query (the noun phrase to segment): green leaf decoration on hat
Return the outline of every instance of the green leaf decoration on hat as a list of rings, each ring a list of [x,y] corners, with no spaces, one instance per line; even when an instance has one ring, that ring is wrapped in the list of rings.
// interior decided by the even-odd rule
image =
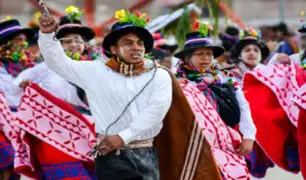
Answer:
[[[123,23],[131,23],[135,25],[135,26],[142,27],[142,28],[146,26],[148,24],[149,20],[146,13],[142,13],[137,12],[133,14],[131,13],[127,10],[122,9],[118,11],[116,11],[115,16],[116,19]]]
[[[80,12],[80,9],[72,5],[68,6],[65,10],[65,11],[67,14],[70,21],[73,22],[73,20],[79,19],[82,15],[83,14],[81,10]]]
[[[194,30],[194,31],[198,32],[203,36],[205,37],[210,35],[210,31],[211,33],[213,29],[211,25],[207,22],[200,21],[196,21],[193,26]]]
[[[249,27],[249,28],[243,30],[240,36],[240,39],[243,39],[247,37],[253,37],[259,39],[260,37],[260,33],[256,31],[253,27]]]

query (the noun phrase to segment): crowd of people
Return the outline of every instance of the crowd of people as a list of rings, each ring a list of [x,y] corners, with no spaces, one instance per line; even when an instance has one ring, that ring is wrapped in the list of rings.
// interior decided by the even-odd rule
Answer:
[[[263,27],[258,31],[251,27],[243,29],[233,26],[229,26],[219,34],[221,44],[216,44],[211,36],[213,29],[209,23],[198,20],[192,25],[192,32],[183,35],[186,39],[183,46],[168,43],[167,38],[160,32],[152,34],[145,28],[149,20],[145,13],[131,13],[126,10],[120,10],[115,13],[116,21],[113,25],[110,33],[103,38],[102,47],[88,43],[95,38],[95,32],[80,21],[81,13],[77,7],[71,6],[66,9],[66,15],[58,20],[54,17],[36,14],[30,28],[23,28],[17,19],[6,19],[0,23],[0,173],[0,179],[18,179],[22,176],[34,179],[132,179],[155,180],[198,179],[227,180],[250,179],[250,177],[264,178],[268,169],[277,166],[288,172],[299,173],[306,177],[306,45],[306,26],[302,25],[298,31],[301,38],[298,44],[285,23]]]

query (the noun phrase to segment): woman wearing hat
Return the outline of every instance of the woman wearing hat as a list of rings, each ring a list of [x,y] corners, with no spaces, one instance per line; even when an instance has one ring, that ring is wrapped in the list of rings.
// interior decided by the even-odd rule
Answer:
[[[194,98],[190,98],[189,102],[194,109],[195,113],[199,112],[193,104],[201,103],[205,104],[207,99],[213,107],[213,112],[217,111],[219,115],[222,119],[223,123],[220,123],[216,117],[216,123],[212,123],[212,126],[218,122],[219,126],[209,130],[205,125],[210,124],[210,121],[204,117],[203,123],[198,119],[200,124],[204,123],[203,133],[211,138],[213,137],[217,139],[210,142],[212,147],[216,147],[214,142],[219,141],[226,141],[218,139],[224,135],[217,130],[224,127],[224,123],[226,124],[226,129],[223,133],[228,133],[228,137],[234,136],[233,133],[232,128],[239,124],[239,129],[243,136],[243,140],[241,144],[236,144],[233,138],[229,147],[224,149],[220,148],[222,152],[215,150],[215,158],[223,175],[227,178],[232,179],[236,179],[240,176],[248,176],[244,159],[240,156],[244,156],[251,152],[255,138],[256,129],[253,123],[248,103],[245,99],[242,90],[235,86],[237,85],[232,79],[216,69],[212,63],[214,58],[217,58],[224,53],[224,49],[222,47],[214,45],[209,35],[210,27],[207,23],[200,22],[196,22],[194,26],[196,31],[186,35],[186,39],[184,49],[174,55],[182,60],[182,62],[178,68],[177,76],[183,84],[183,88],[187,94],[187,98],[191,97],[187,92],[202,92],[198,95],[203,97],[201,102],[194,100]],[[241,160],[237,164],[236,170],[228,168],[224,163],[223,158],[217,153],[221,153],[225,155],[230,154],[237,157],[234,158]],[[196,89],[190,91],[186,90],[191,86]],[[223,99],[228,99],[229,103],[225,103]],[[204,116],[205,113],[198,117]],[[212,136],[210,132],[214,132]],[[220,93],[222,88],[222,93]]]
[[[15,19],[9,19],[0,23],[0,91],[5,97],[9,106],[16,106],[16,103],[18,100],[12,92],[11,87],[12,83],[18,74],[22,71],[30,67],[34,66],[35,60],[32,55],[27,49],[27,40],[33,36],[34,32],[30,29],[21,27],[19,21]],[[9,175],[6,170],[13,168],[14,152],[12,146],[8,142],[0,128],[0,175],[1,177],[4,170],[5,174],[5,180]]]
[[[232,49],[231,52],[231,62],[236,64],[231,71],[234,75],[235,79],[239,84],[242,88],[242,80],[245,73],[261,67],[265,66],[263,63],[269,55],[270,51],[268,47],[260,38],[260,34],[254,29],[251,27],[242,32],[240,39]],[[269,60],[268,64],[285,64],[290,63],[290,60],[286,54],[276,54]]]
[[[86,43],[94,38],[95,34],[92,29],[81,24],[81,21],[78,19],[81,12],[75,6],[71,6],[66,8],[67,16],[65,16],[60,19],[59,28],[55,37],[60,41],[62,46],[66,53],[66,55],[77,61],[83,61],[94,60],[101,56],[101,49],[89,47]],[[44,62],[32,68],[27,70],[20,74],[14,82],[14,90],[16,91],[20,90],[19,86],[23,87],[30,81],[39,84],[44,89],[50,92],[57,97],[66,101],[73,105],[89,109],[82,101],[86,103],[86,99],[84,91],[80,88],[71,84],[60,77],[46,66]],[[67,91],[62,91],[63,88],[67,89]],[[78,94],[79,98],[74,95]]]
[[[243,76],[246,72],[260,67],[261,66],[265,66],[261,63],[269,56],[270,51],[268,47],[264,42],[259,39],[259,33],[252,28],[248,28],[242,32],[241,37],[240,39],[232,49],[231,52],[231,58],[234,63],[236,63],[236,68],[234,68],[232,72],[234,73],[236,80],[240,83],[238,84],[242,85],[242,80]]]
[[[13,20],[8,20],[0,23],[0,77],[1,83],[0,90],[5,96],[8,102],[9,106],[17,106],[18,98],[14,96],[11,91],[11,85],[13,80],[17,77],[19,73],[28,68],[33,67],[36,63],[33,55],[27,49],[28,44],[26,39],[31,39],[34,34],[34,30],[27,28],[22,28],[18,20],[12,19]]]
[[[287,54],[275,54],[271,59],[267,65],[261,64],[269,54],[269,48],[259,38],[259,34],[253,28],[249,28],[244,30],[238,43],[232,48],[232,59],[237,63],[236,67],[231,71],[237,81],[243,89],[248,89],[245,95],[250,104],[255,125],[257,126],[258,133],[257,140],[258,144],[255,144],[253,152],[247,156],[248,162],[252,162],[256,166],[250,166],[250,172],[257,177],[264,177],[268,167],[273,167],[272,161],[279,165],[274,159],[269,157],[275,157],[274,154],[270,154],[273,146],[269,147],[263,144],[263,137],[267,135],[262,133],[266,130],[273,129],[274,127],[272,122],[283,115],[281,110],[273,115],[268,111],[258,111],[265,106],[268,110],[270,103],[273,109],[277,109],[275,104],[271,104],[271,102],[265,101],[269,98],[273,98],[271,94],[266,93],[266,94],[261,93],[259,96],[263,98],[258,98],[258,93],[255,91],[249,92],[251,89],[249,84],[253,82],[243,80],[246,73],[260,70],[272,66],[275,64],[287,64],[291,62]],[[280,156],[286,159],[282,167],[294,172],[298,169],[296,161],[298,155],[295,145],[295,141],[293,137],[289,136],[285,143],[281,145],[282,147],[277,146],[277,148],[282,148],[284,153]],[[282,137],[287,135],[281,133],[284,131],[282,131],[276,136]],[[261,103],[262,107],[258,108],[255,105]],[[276,124],[277,128],[281,128],[280,124]],[[291,126],[288,124],[288,131],[289,130]],[[266,126],[262,126],[267,121]],[[270,145],[272,142],[268,142]],[[283,123],[286,124],[285,120]]]
[[[42,62],[34,67],[23,71],[16,79],[13,84],[13,91],[22,95],[23,88],[24,88],[32,82],[38,84],[43,89],[47,91],[54,96],[68,103],[84,114],[90,114],[89,107],[88,107],[85,93],[81,88],[67,81],[47,67],[45,62]],[[77,7],[71,6],[66,9],[67,16],[65,16],[60,19],[59,27],[55,38],[60,41],[66,55],[72,58],[72,60],[79,61],[92,61],[100,57],[101,57],[101,49],[89,47],[87,47],[87,42],[94,38],[95,34],[92,29],[81,24],[81,21],[77,19],[80,17],[81,13]],[[89,171],[84,165],[82,161],[70,156],[64,155],[64,153],[59,151],[54,147],[44,142],[36,140],[35,145],[37,150],[45,152],[44,156],[39,157],[39,163],[42,171],[42,176],[54,179],[69,178],[79,178],[81,174],[88,178],[93,178],[94,174]],[[70,164],[74,164],[75,168],[80,168],[80,173],[72,170],[65,174],[55,174],[45,169],[47,167],[56,171],[61,171],[61,166],[63,167]],[[55,157],[62,157],[60,161]],[[92,168],[94,163],[89,163]],[[45,161],[40,161],[42,158]]]

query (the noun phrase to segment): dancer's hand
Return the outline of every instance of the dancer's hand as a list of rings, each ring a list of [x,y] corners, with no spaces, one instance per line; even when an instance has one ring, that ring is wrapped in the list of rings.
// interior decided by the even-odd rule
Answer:
[[[51,33],[56,31],[58,27],[58,23],[55,17],[51,16],[46,16],[42,15],[39,19],[39,27],[41,32],[46,33]]]
[[[19,85],[20,88],[24,89],[28,86],[31,85],[31,81],[27,80],[23,80]]]
[[[281,53],[277,56],[277,60],[278,60],[280,64],[290,64],[291,60],[287,54]]]
[[[241,144],[239,148],[238,147],[237,152],[240,156],[244,156],[248,154],[252,151],[254,142],[254,140],[250,139],[244,139]]]
[[[105,155],[115,150],[120,148],[124,145],[124,141],[122,139],[119,135],[115,135],[113,136],[105,136],[102,138],[100,143],[99,143],[97,151],[98,151],[98,155],[103,156],[101,155]]]

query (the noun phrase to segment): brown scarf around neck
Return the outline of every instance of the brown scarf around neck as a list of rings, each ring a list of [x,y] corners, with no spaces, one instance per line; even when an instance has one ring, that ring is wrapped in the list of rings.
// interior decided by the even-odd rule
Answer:
[[[150,63],[145,64],[144,60],[140,62],[135,64],[129,64],[122,62],[124,61],[117,60],[114,58],[110,58],[106,63],[107,66],[113,70],[117,72],[126,76],[136,76],[148,71],[149,70],[155,67],[155,65],[152,61],[148,60]],[[147,65],[148,64],[150,65]]]

